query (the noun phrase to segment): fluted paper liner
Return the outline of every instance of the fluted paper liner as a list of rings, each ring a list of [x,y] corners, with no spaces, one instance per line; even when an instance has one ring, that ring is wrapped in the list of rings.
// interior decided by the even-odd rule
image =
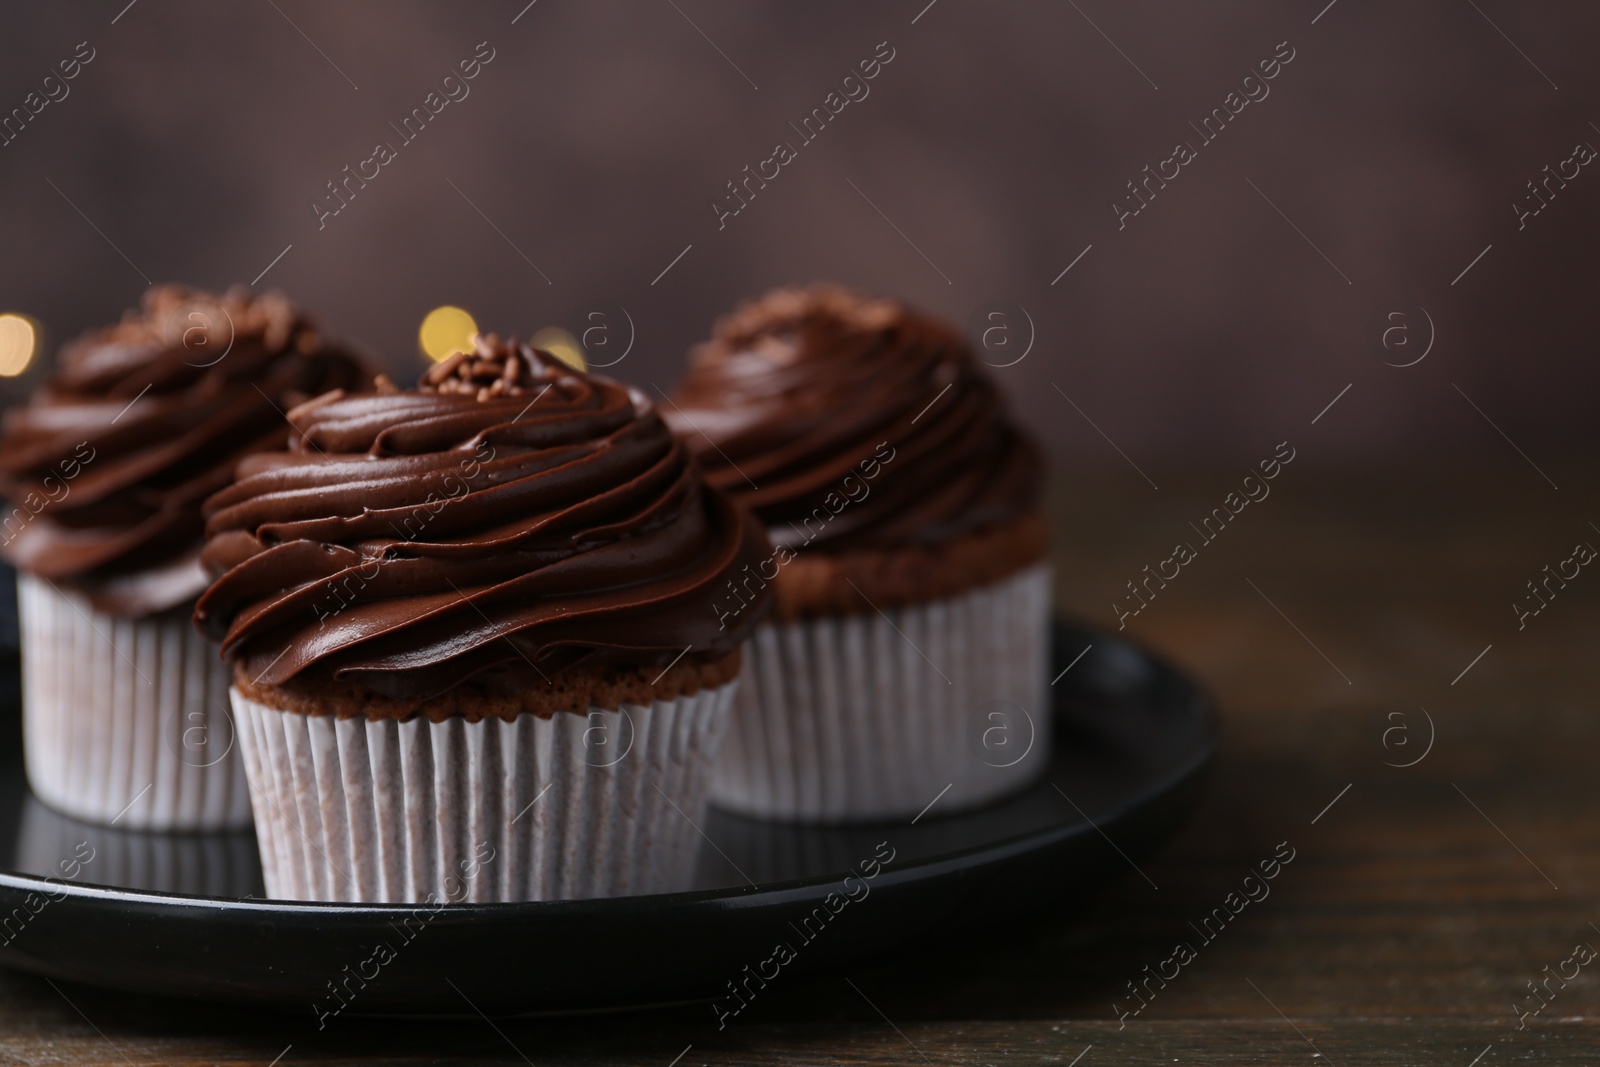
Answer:
[[[250,785],[267,895],[279,899],[378,902],[480,902],[604,897],[667,892],[687,888],[692,877],[714,756],[738,685],[736,681],[674,700],[542,717],[526,712],[515,719],[369,720],[279,710],[231,691]]]
[[[18,573],[18,589],[22,655],[24,749],[27,776],[34,793],[50,807],[81,820],[116,825],[119,829],[207,830],[248,826],[250,821],[249,795],[228,705],[229,674],[213,647],[196,633],[184,612],[137,620],[98,612],[86,599],[26,573]]]
[[[1044,563],[960,596],[878,612],[762,624],[745,647],[744,679],[714,774],[713,804],[763,818],[837,822],[916,816],[938,798],[930,816],[976,806],[1023,787],[1042,773],[1050,761],[1051,725],[1048,682],[1050,567]]]

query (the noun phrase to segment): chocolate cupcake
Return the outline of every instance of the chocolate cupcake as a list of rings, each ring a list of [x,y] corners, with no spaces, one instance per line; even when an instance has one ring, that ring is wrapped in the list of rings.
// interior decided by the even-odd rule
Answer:
[[[233,697],[249,774],[268,894],[279,898],[376,901],[495,901],[623,895],[681,889],[692,871],[713,756],[724,729],[741,662],[739,647],[763,611],[759,602],[735,625],[720,626],[710,601],[730,578],[771,552],[758,524],[706,485],[646,397],[606,378],[576,372],[548,353],[489,337],[426,372],[416,390],[401,392],[382,379],[377,394],[323,396],[288,414],[300,433],[285,454],[254,456],[241,465],[239,481],[210,499],[206,564],[219,577],[200,602],[195,619],[234,665]]]
[[[665,414],[703,467],[707,481],[750,508],[766,525],[776,553],[723,588],[717,611],[727,626],[744,620],[752,594],[770,585],[776,593],[775,618],[758,629],[746,649],[748,682],[740,691],[714,782],[715,804],[766,817],[837,821],[916,815],[938,797],[940,812],[974,806],[1025,784],[1048,764],[1050,720],[1045,679],[1050,576],[1040,502],[1042,465],[1037,449],[1008,419],[995,386],[955,329],[892,302],[820,287],[772,292],[719,322],[712,339],[692,352],[691,367]]]
[[[325,343],[315,327],[279,294],[253,298],[242,287],[220,297],[169,285],[148,290],[140,310],[64,346],[58,368],[27,405],[7,412],[0,438],[0,488],[9,503],[0,550],[18,568],[26,761],[29,783],[42,801],[74,817],[132,828],[195,829],[249,824],[249,798],[228,715],[227,673],[188,620],[208,579],[200,563],[203,499],[229,482],[240,457],[284,444],[283,408],[361,378],[356,361]]]

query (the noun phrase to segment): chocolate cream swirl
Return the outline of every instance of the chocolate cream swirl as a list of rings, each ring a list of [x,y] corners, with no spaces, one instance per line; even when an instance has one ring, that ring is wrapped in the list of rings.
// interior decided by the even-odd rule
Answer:
[[[299,433],[284,454],[254,456],[241,464],[239,481],[208,501],[206,564],[219,578],[197,606],[196,622],[252,679],[272,686],[321,674],[393,698],[427,700],[469,679],[491,691],[546,684],[559,670],[579,664],[665,667],[683,654],[722,656],[734,650],[759,620],[760,610],[723,630],[711,603],[729,577],[771,551],[758,524],[704,482],[647,397],[610,379],[576,372],[548,353],[490,337],[425,373],[417,391],[401,391],[382,380],[377,395],[330,394],[289,413]]]
[[[141,309],[115,325],[85,335],[62,347],[58,369],[24,406],[8,411],[0,439],[0,490],[8,500],[0,551],[19,568],[87,595],[98,609],[129,617],[145,616],[192,602],[209,582],[198,560],[203,540],[202,502],[232,479],[234,465],[246,454],[284,446],[283,410],[333,388],[353,386],[365,378],[355,358],[326,344],[315,326],[279,293],[254,298],[242,287],[218,297],[174,285],[148,290]]]
[[[794,548],[808,545],[830,552],[943,542],[1027,515],[1039,506],[1043,465],[1036,447],[1007,418],[999,391],[956,329],[890,300],[868,298],[831,287],[776,291],[742,306],[718,323],[711,340],[692,351],[690,370],[664,413],[702,465],[709,483],[732,494],[761,518],[774,542]]]

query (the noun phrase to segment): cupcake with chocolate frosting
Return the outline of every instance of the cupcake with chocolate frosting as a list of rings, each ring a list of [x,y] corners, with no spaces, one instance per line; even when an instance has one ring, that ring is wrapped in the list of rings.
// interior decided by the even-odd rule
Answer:
[[[735,626],[720,625],[710,602],[731,577],[771,552],[759,525],[703,481],[646,396],[608,379],[575,371],[550,354],[490,336],[434,367],[408,392],[382,381],[374,394],[330,393],[288,413],[299,433],[286,452],[249,458],[237,482],[208,501],[206,564],[218,577],[199,604],[195,620],[233,665],[233,688],[269,895],[282,898],[378,901],[520,900],[620,895],[680,889],[692,870],[710,771],[740,669],[740,646],[765,609],[760,602]]]
[[[240,457],[284,445],[284,409],[333,388],[355,385],[363,378],[356,360],[325,342],[315,326],[278,293],[255,298],[241,288],[219,297],[175,285],[148,290],[140,310],[64,346],[56,371],[26,405],[7,412],[0,438],[0,488],[7,500],[0,550],[18,569],[27,772],[33,791],[49,805],[78,818],[152,830],[248,825],[249,799],[228,716],[227,673],[187,619],[208,580],[199,560],[203,539],[202,501],[229,482]]]
[[[711,340],[692,352],[690,370],[664,413],[704,469],[706,479],[757,514],[776,547],[773,555],[723,588],[717,611],[727,626],[743,619],[753,595],[769,586],[776,595],[775,619],[759,627],[747,649],[747,682],[740,692],[714,785],[714,803],[768,817],[838,821],[915,815],[940,795],[941,812],[979,804],[1025,784],[1048,763],[1050,720],[1045,676],[1050,582],[1038,450],[1009,419],[996,387],[956,329],[891,301],[820,287],[772,292],[720,321]]]

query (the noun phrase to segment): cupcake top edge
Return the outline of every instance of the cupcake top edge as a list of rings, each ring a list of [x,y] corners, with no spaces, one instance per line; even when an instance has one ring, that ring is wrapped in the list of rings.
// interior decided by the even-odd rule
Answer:
[[[288,433],[283,411],[330,389],[359,387],[369,378],[356,356],[327,341],[312,320],[279,292],[253,295],[243,286],[218,295],[175,284],[148,289],[140,305],[115,324],[88,332],[62,345],[54,371],[26,403],[6,412],[0,431],[0,492],[8,502],[0,553],[21,569],[87,596],[96,608],[121,616],[142,617],[191,603],[207,584],[197,559],[203,539],[202,501],[231,479],[235,463],[252,452],[279,447]]]
[[[647,396],[608,378],[575,370],[549,353],[490,336],[425,372],[415,388],[402,390],[383,379],[371,393],[330,393],[290,413],[296,432],[285,451],[254,456],[239,466],[239,480],[208,500],[204,564],[216,579],[197,606],[196,623],[252,683],[331,693],[356,685],[410,712],[464,685],[496,699],[511,691],[557,685],[562,671],[626,671],[724,659],[747,637],[768,607],[764,594],[739,611],[727,610],[725,587],[771,553],[761,526],[702,478]]]
[[[692,349],[689,370],[662,413],[705,469],[707,480],[753,509],[779,545],[832,552],[943,543],[1028,516],[1039,508],[1044,467],[1037,447],[1010,419],[997,386],[954,326],[893,300],[858,294],[836,286],[776,289],[720,319],[710,339]]]

